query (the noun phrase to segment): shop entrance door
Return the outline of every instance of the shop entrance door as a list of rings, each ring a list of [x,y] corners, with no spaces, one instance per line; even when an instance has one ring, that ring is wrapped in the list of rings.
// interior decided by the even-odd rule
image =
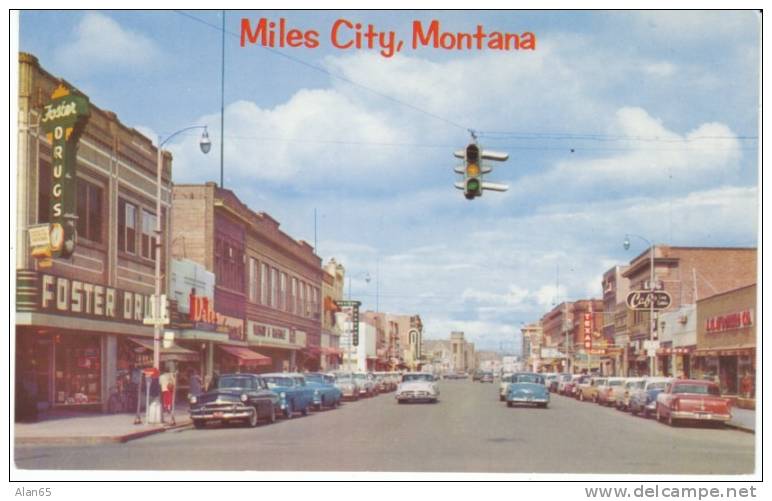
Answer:
[[[23,381],[28,392],[33,395],[37,402],[37,406],[38,410],[45,410],[49,408],[53,397],[52,392],[52,384],[53,344],[49,338],[34,339],[32,347],[31,359],[26,361],[26,367]]]
[[[721,356],[719,359],[719,372],[721,392],[728,394],[738,394],[737,381],[737,357],[725,356]]]

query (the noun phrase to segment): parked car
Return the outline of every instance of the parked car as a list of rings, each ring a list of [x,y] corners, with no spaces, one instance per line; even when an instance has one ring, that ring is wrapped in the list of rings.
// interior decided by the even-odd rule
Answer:
[[[665,421],[672,426],[679,421],[689,420],[704,421],[724,423],[732,418],[731,407],[728,399],[721,397],[719,387],[715,382],[700,380],[674,380],[657,396],[656,415],[658,421]]]
[[[262,418],[271,424],[276,418],[276,413],[279,408],[279,396],[269,389],[262,378],[253,374],[224,374],[219,377],[216,387],[198,396],[191,396],[189,400],[189,413],[194,426],[201,429],[209,422],[218,421],[224,423],[235,421],[244,421],[251,427],[255,427]]]
[[[501,377],[499,391],[499,401],[506,401],[506,396],[507,388],[512,379],[513,373],[503,373]]]
[[[321,373],[304,373],[306,383],[313,391],[313,405],[316,410],[320,410],[326,407],[336,407],[340,404],[342,397],[342,391],[335,386],[335,377]]]
[[[653,377],[649,378],[645,378],[645,382],[643,388],[636,388],[632,393],[629,404],[630,410],[634,416],[640,413],[647,418],[655,412],[657,395],[673,380],[672,378],[658,377]]]
[[[474,371],[472,379],[474,380],[472,381],[478,381],[480,380],[483,373],[483,371],[479,370],[475,370],[477,371]]]
[[[548,406],[550,398],[548,388],[545,384],[543,375],[535,373],[514,373],[507,387],[506,398],[507,406],[512,407],[516,404],[522,404],[535,405],[545,408]]]
[[[638,389],[642,389],[645,385],[645,378],[626,378],[620,389],[614,391],[614,405],[619,410],[627,411],[629,410],[631,395]]]
[[[362,372],[354,372],[353,376],[359,386],[359,393],[360,397],[362,396],[369,397],[375,395],[375,384],[373,379],[368,376],[368,373]]]
[[[570,381],[566,382],[563,386],[562,392],[561,393],[566,396],[574,397],[579,386],[579,385],[584,383],[589,382],[590,376],[584,375],[573,375]]]
[[[400,404],[410,401],[420,401],[436,403],[440,394],[438,386],[434,380],[434,376],[429,373],[409,372],[402,375],[401,381],[396,390],[395,397]]]
[[[482,372],[480,376],[479,381],[482,383],[493,383],[494,381],[493,373],[491,372]]]
[[[571,382],[573,378],[573,375],[569,373],[563,373],[558,376],[556,385],[554,390],[551,389],[551,391],[560,394],[564,394],[565,389],[565,385]]]
[[[605,377],[599,377],[591,377],[589,383],[580,385],[581,390],[579,394],[579,401],[588,401],[597,402],[599,388],[605,385],[607,378]]]
[[[605,383],[598,387],[598,391],[596,400],[599,405],[610,406],[615,405],[615,391],[622,390],[625,378],[620,377],[608,377],[605,382]]]
[[[341,391],[343,399],[358,400],[360,395],[360,388],[358,383],[352,373],[344,372],[338,372],[333,374],[336,387]]]
[[[284,373],[271,373],[262,376],[270,390],[276,393],[279,397],[279,401],[280,407],[285,417],[289,419],[293,418],[295,412],[300,412],[304,415],[308,415],[310,409],[313,404],[313,389],[305,384],[305,379],[300,375]]]
[[[544,384],[549,391],[553,381],[557,381],[558,374],[556,373],[547,373],[543,374],[544,378],[545,381]]]

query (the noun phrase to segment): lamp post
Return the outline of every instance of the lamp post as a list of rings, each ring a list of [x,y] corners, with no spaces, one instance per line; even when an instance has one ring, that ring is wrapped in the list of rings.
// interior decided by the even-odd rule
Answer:
[[[153,365],[154,369],[160,369],[160,345],[161,329],[164,324],[161,300],[161,245],[162,237],[161,233],[162,191],[161,187],[163,163],[163,145],[182,132],[194,129],[204,129],[198,146],[205,155],[211,150],[211,142],[209,138],[206,125],[195,125],[178,130],[162,141],[159,135],[157,150],[157,182],[156,205],[156,223],[155,228],[156,240],[154,244],[155,270],[155,294],[153,300],[154,310],[153,319],[154,331],[153,354]]]
[[[640,239],[648,244],[650,248],[650,271],[649,290],[652,294],[650,301],[650,316],[649,320],[650,324],[649,333],[650,349],[654,336],[654,331],[655,327],[654,318],[654,299],[653,294],[655,290],[655,281],[654,265],[655,245],[647,239],[639,235],[633,234],[626,234],[623,244],[625,250],[630,249],[630,242],[629,237],[633,236]],[[649,358],[649,375],[654,377],[655,367],[655,355],[652,348]]]

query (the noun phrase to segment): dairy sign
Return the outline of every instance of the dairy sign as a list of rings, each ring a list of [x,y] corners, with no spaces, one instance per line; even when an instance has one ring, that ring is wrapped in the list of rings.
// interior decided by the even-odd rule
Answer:
[[[77,239],[76,224],[77,217],[76,206],[76,158],[78,142],[90,115],[90,105],[87,97],[72,93],[62,82],[53,92],[51,102],[44,106],[40,123],[51,145],[52,151],[52,169],[50,213],[50,230],[52,256],[69,257],[74,251]]]

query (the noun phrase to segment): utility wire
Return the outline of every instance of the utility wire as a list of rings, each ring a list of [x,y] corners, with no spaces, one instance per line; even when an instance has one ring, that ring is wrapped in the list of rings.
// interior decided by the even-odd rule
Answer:
[[[408,108],[457,128],[468,132],[469,128],[451,120],[398,99],[338,74],[333,73],[322,67],[298,58],[289,55],[273,48],[260,45],[259,47],[271,53],[302,65],[306,67],[322,73],[330,77],[344,82],[356,87],[367,91],[382,98]],[[173,12],[196,21],[220,32],[223,28],[183,11],[176,10]],[[226,33],[240,39],[240,35],[229,31],[225,30]]]

